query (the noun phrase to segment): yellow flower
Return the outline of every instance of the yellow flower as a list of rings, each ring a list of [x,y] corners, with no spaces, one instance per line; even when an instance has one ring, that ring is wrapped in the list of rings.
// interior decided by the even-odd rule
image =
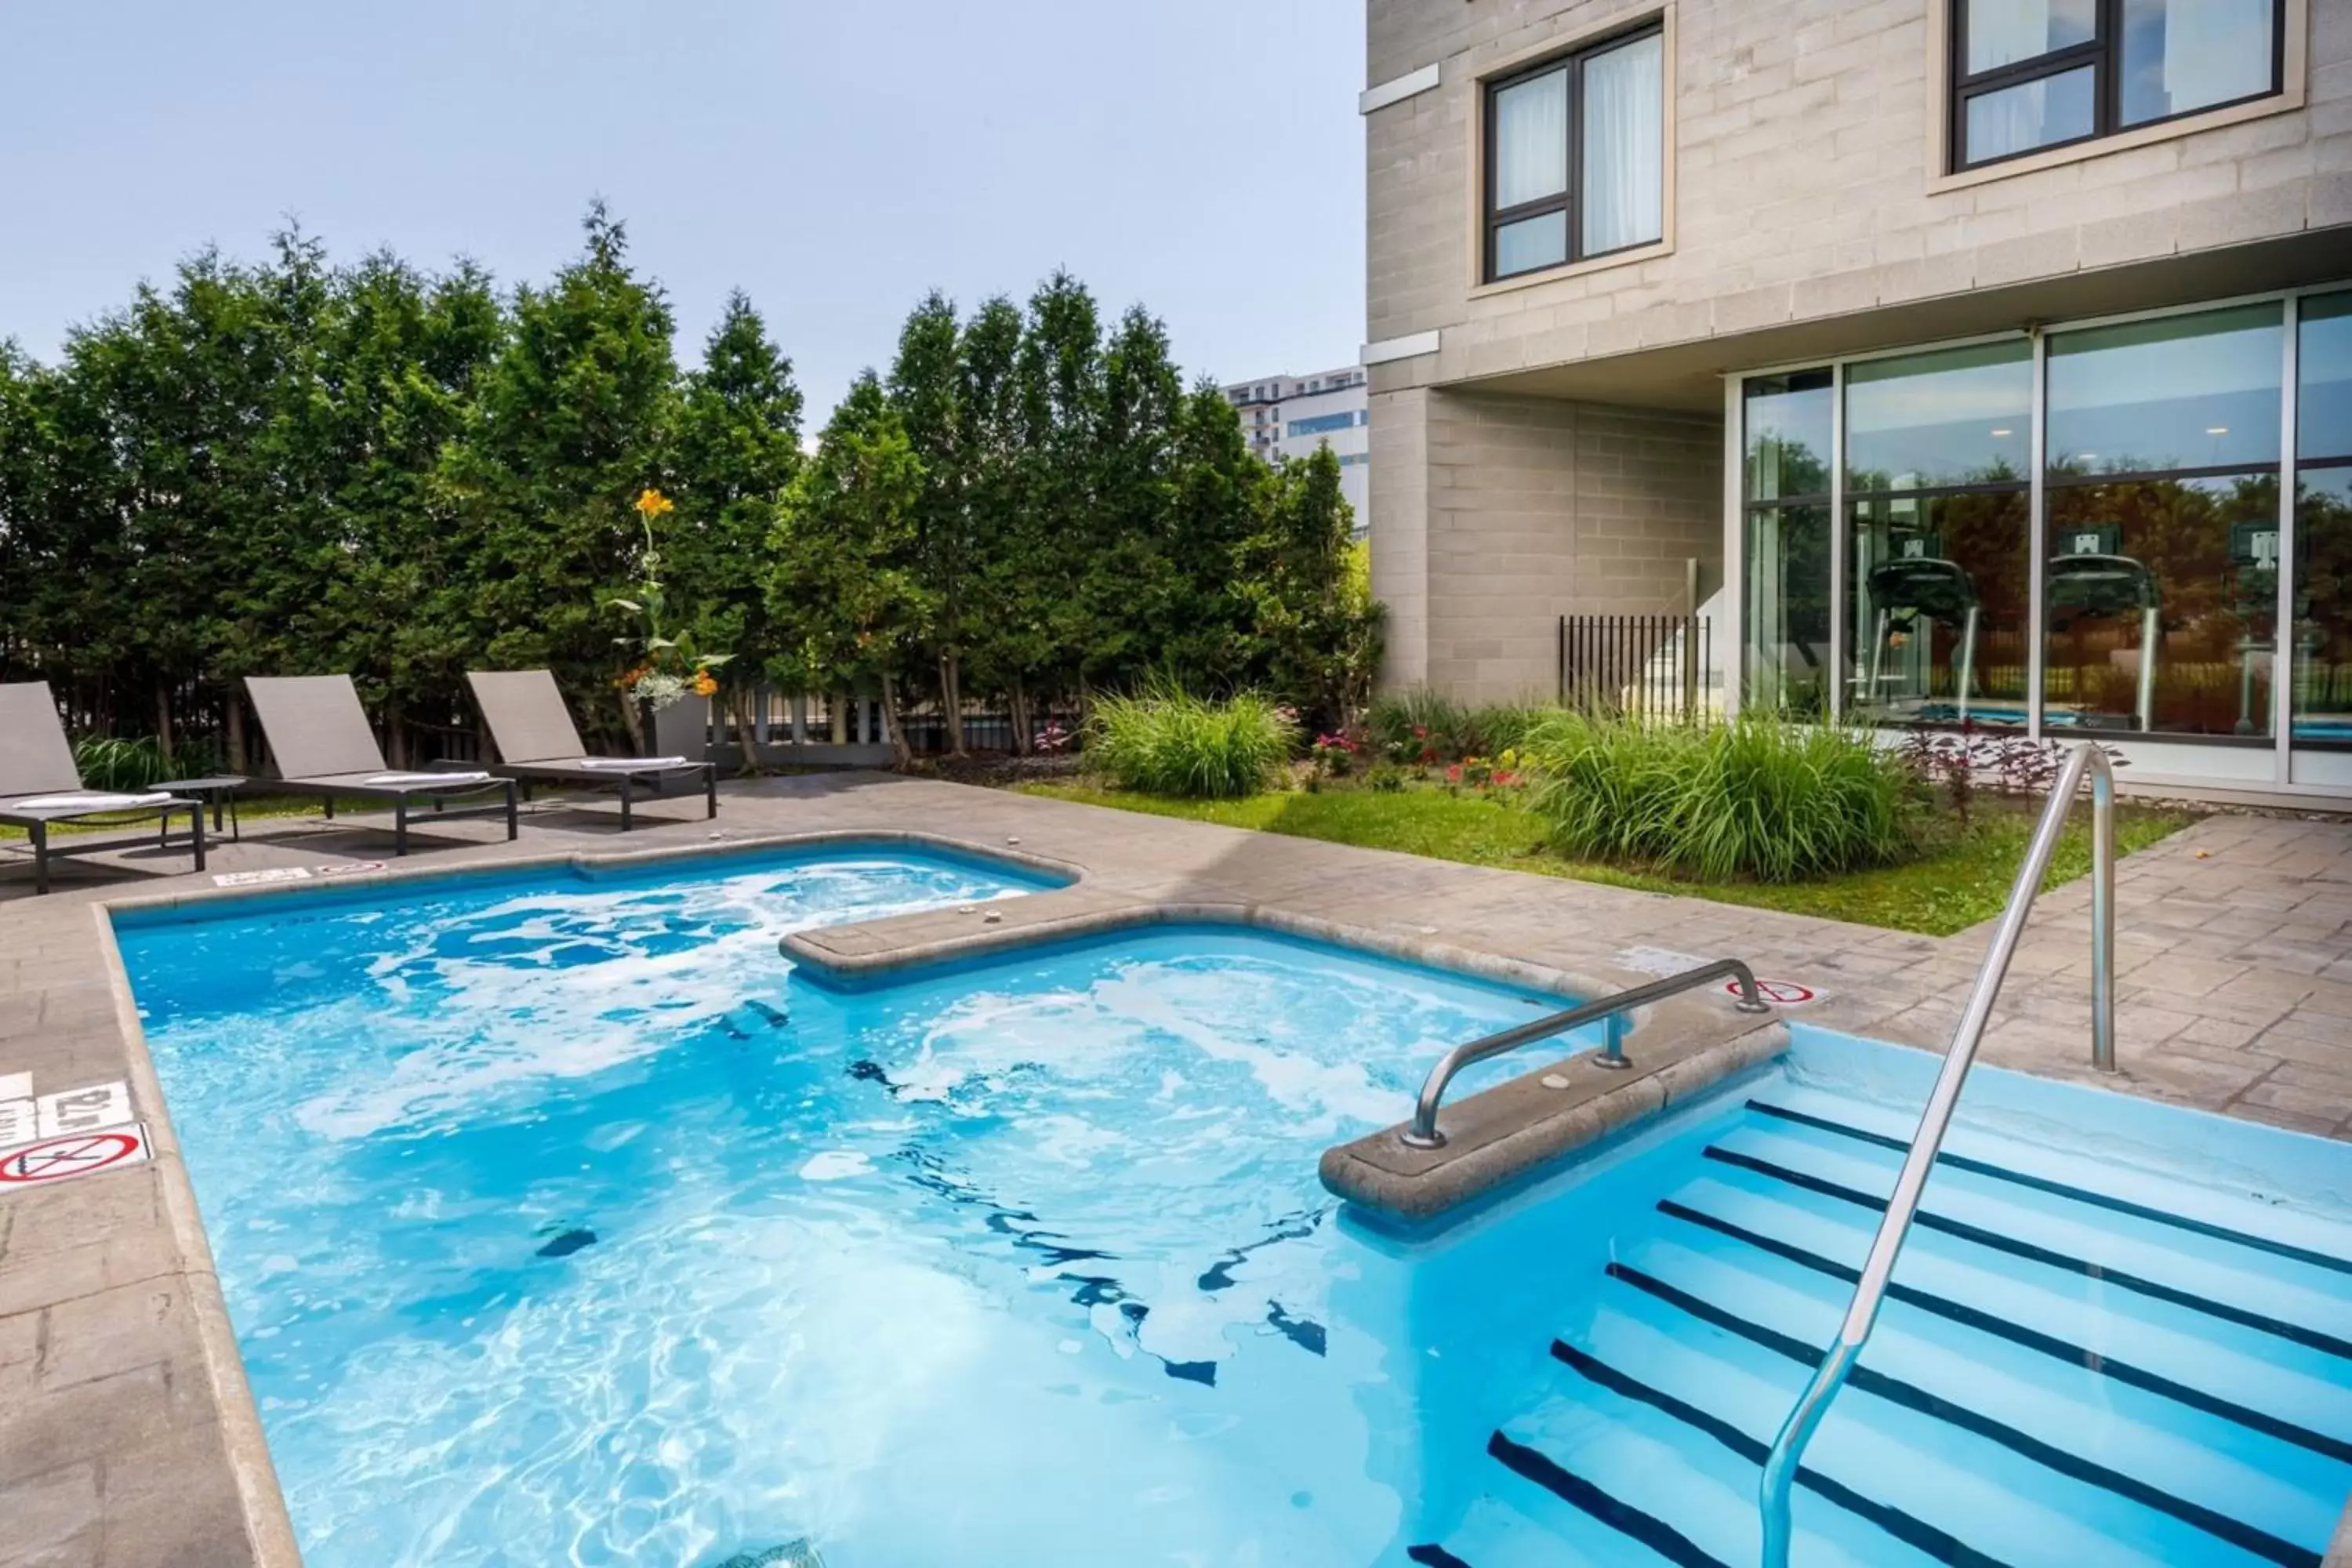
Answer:
[[[707,698],[715,694],[719,689],[718,683],[707,669],[698,669],[693,682],[693,689],[697,694]]]
[[[656,489],[648,488],[644,489],[635,502],[635,507],[644,518],[650,519],[674,510],[674,503]]]

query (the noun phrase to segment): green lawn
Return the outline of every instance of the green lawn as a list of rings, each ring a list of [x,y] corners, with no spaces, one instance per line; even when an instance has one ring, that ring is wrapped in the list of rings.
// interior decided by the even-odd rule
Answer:
[[[1974,822],[1912,863],[1796,885],[1702,884],[1617,867],[1570,862],[1542,849],[1543,824],[1513,798],[1420,785],[1388,794],[1356,788],[1278,792],[1234,801],[1193,801],[1142,795],[1088,784],[1055,783],[1017,785],[1019,792],[1122,809],[1748,905],[1936,935],[1949,935],[1999,913],[2031,833],[2032,814],[2019,805],[1989,800],[1978,807]],[[2126,854],[2157,842],[2195,819],[2189,814],[2123,805],[2117,811],[2118,848]],[[2079,820],[2062,842],[2047,885],[2054,887],[2089,870],[2088,828]]]

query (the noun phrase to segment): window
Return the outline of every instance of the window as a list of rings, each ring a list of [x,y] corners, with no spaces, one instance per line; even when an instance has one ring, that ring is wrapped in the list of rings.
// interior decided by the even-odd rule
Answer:
[[[2028,719],[2030,620],[2030,455],[2032,357],[2030,342],[2016,341],[1853,363],[1845,376],[1847,627],[1844,658],[1848,711],[1883,721],[2023,726]]]
[[[2300,302],[2295,550],[2292,731],[2296,746],[2352,750],[2352,292],[2306,298]]]
[[[1485,277],[1494,281],[1661,240],[1664,233],[1664,35],[1654,24],[1493,83],[1486,93]]]
[[[2271,653],[2276,619],[2284,347],[2283,308],[2273,302],[2053,334],[2047,346],[2044,727],[2243,738],[2272,734]]]
[[[1743,397],[1746,657],[1748,702],[1759,707],[1811,716],[1828,711],[1831,656],[1831,523],[1830,495],[1833,379],[1829,370],[1749,378]]]
[[[2282,92],[2285,0],[1953,0],[1952,166],[1965,169]]]
[[[1356,414],[1344,412],[1289,422],[1287,435],[1294,438],[1351,426],[1360,422]]]

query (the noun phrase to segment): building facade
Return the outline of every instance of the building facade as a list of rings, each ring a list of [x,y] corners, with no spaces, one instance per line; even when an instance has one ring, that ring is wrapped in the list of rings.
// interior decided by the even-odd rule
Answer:
[[[2114,742],[2140,783],[2337,797],[2352,792],[2352,3],[2325,0],[1370,0],[1367,121],[1373,586],[1391,609],[1387,679],[1486,700],[1553,691],[1564,614],[1701,611],[1710,623],[1724,700],[1909,724],[1969,724]]]
[[[1369,527],[1369,392],[1367,373],[1358,365],[1301,376],[1276,375],[1223,388],[1234,405],[1252,450],[1270,463],[1280,458],[1303,458],[1326,446],[1335,453],[1341,467],[1342,491],[1354,511],[1356,531],[1360,537]]]

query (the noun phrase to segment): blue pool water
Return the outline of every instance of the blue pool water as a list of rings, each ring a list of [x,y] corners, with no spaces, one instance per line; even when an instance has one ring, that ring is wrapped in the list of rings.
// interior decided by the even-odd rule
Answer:
[[[1312,1174],[1322,1147],[1396,1118],[1444,1044],[1528,1016],[1549,999],[1245,930],[1167,927],[843,994],[788,974],[773,943],[791,926],[1018,894],[1027,884],[981,866],[900,854],[835,855],[635,874],[618,882],[446,883],[394,910],[363,898],[270,903],[278,914],[126,928],[122,942],[308,1562],[338,1564],[1197,1565],[1743,1568],[1755,1562],[1758,1461],[1844,1305],[1935,1058],[1801,1028],[1790,1056],[1437,1235],[1399,1238],[1333,1211]],[[1794,1506],[1801,1565],[2316,1565],[2352,1481],[2352,1147],[1979,1068],[1872,1343],[1811,1450]]]
[[[1349,1319],[1343,1300],[1379,1256],[1336,1225],[1313,1172],[1321,1148],[1400,1117],[1426,1067],[1451,1043],[1531,1017],[1558,1000],[1243,929],[1164,928],[844,994],[793,978],[774,944],[791,928],[1018,894],[1032,883],[971,864],[880,852],[642,870],[616,879],[436,883],[394,908],[369,896],[280,900],[222,919],[126,924],[120,936],[299,1537],[310,1564],[717,1563],[807,1541],[830,1568],[911,1563],[1356,1563],[1377,1561],[1408,1527],[1416,1431],[1391,1347]]]

